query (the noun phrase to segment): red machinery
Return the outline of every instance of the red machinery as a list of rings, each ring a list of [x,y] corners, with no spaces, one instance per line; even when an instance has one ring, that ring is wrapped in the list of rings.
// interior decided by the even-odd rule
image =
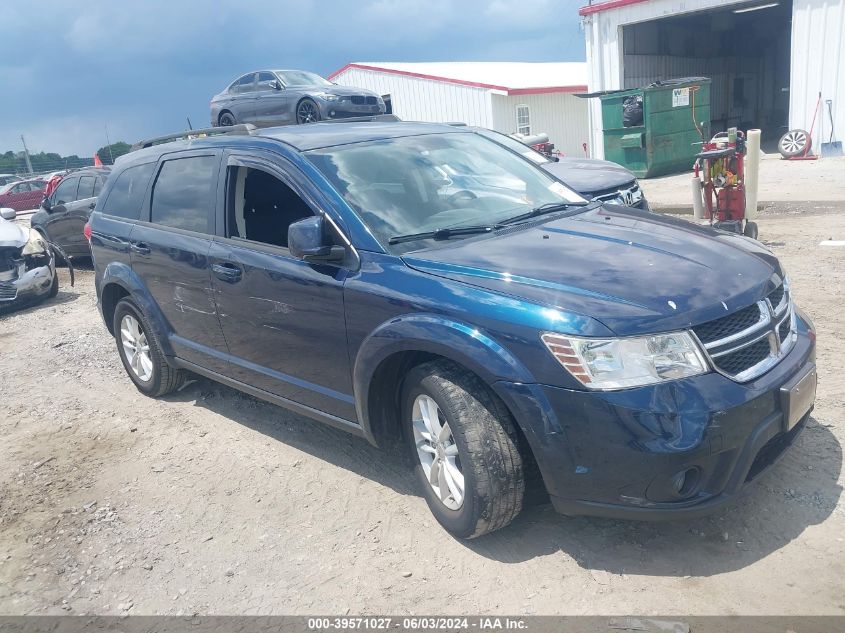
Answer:
[[[758,228],[755,222],[748,221],[746,217],[745,177],[744,164],[746,153],[745,137],[742,132],[732,129],[725,133],[716,134],[709,142],[703,142],[703,151],[697,154],[693,173],[701,180],[701,188],[704,204],[704,217],[710,220],[712,226],[742,234],[756,239],[758,235]]]

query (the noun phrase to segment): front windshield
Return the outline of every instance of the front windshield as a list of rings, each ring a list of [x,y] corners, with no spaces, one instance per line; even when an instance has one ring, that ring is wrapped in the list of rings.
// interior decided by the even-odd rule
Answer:
[[[390,237],[479,225],[493,225],[541,206],[568,203],[585,204],[585,200],[543,171],[498,144],[473,133],[454,133],[404,137],[314,150],[307,154],[312,163],[324,174],[389,252],[399,253],[433,245],[429,238],[389,246]]]
[[[506,135],[498,132],[481,128],[477,128],[478,133],[506,147],[512,151],[516,152],[528,159],[537,164],[543,164],[552,162],[548,157],[512,137]]]
[[[311,86],[329,86],[333,84],[322,77],[312,72],[295,70],[284,70],[282,71],[276,71],[277,76],[279,77],[286,87]]]

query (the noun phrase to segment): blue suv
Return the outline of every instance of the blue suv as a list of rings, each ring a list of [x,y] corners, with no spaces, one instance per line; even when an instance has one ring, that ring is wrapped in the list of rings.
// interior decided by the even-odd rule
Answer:
[[[785,451],[804,427],[816,396],[815,333],[810,320],[793,303],[787,277],[774,255],[755,240],[635,209],[586,201],[523,156],[468,130],[443,125],[373,120],[256,130],[246,125],[151,142],[117,161],[87,228],[93,254],[99,307],[128,375],[141,392],[156,397],[177,390],[190,371],[358,435],[379,446],[404,443],[424,497],[438,521],[456,537],[474,537],[505,526],[520,513],[526,494],[544,490],[560,513],[652,519],[699,516],[722,505]]]

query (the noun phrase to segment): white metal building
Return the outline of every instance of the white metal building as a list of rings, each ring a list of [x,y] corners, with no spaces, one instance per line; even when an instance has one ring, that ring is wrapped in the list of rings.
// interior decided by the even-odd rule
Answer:
[[[735,125],[741,129],[761,128],[764,143],[774,143],[786,129],[809,129],[821,92],[821,101],[813,133],[813,147],[828,139],[831,128],[826,101],[831,100],[836,140],[845,140],[845,0],[612,0],[592,3],[580,9],[585,29],[589,92],[639,87],[661,79],[695,76],[711,77],[711,119],[713,132]],[[600,101],[589,99],[594,154],[600,156],[603,149]]]
[[[588,103],[572,94],[586,90],[586,64],[581,62],[571,63],[513,63],[485,62],[401,63],[361,62],[348,64],[328,77],[341,85],[352,85],[375,91],[389,101],[393,113],[405,120],[440,122],[459,122],[486,127],[505,133],[546,133],[558,149],[569,155],[583,155],[583,144],[589,142]]]

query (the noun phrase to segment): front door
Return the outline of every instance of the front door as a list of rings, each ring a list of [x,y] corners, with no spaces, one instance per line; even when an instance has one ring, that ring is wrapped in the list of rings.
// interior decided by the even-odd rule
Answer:
[[[196,151],[168,155],[159,165],[146,208],[131,234],[130,245],[132,270],[144,283],[167,323],[169,340],[178,357],[220,373],[225,372],[227,351],[220,327],[211,288],[209,254],[215,225],[218,175],[221,157],[220,151]]]
[[[356,420],[344,316],[343,291],[347,270],[333,266],[313,265],[292,257],[287,247],[287,230],[290,223],[314,214],[314,206],[279,166],[246,158],[231,158],[227,173],[227,205],[222,233],[212,246],[209,255],[218,314],[231,356],[231,377],[287,399],[350,421]]]
[[[288,93],[284,88],[280,89],[273,87],[274,82],[278,82],[274,74],[265,71],[258,73],[256,96],[254,103],[255,121],[256,125],[280,125],[292,122],[292,117],[288,111],[290,106],[288,102],[290,97]]]

